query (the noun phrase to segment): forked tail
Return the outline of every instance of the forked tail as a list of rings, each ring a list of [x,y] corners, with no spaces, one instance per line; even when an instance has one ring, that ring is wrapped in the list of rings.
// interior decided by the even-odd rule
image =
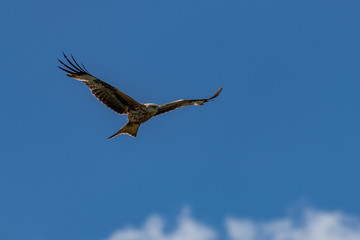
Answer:
[[[117,132],[111,136],[106,139],[110,139],[120,134],[127,134],[133,137],[136,137],[138,129],[139,129],[140,124],[136,123],[131,123],[129,122],[124,126]]]

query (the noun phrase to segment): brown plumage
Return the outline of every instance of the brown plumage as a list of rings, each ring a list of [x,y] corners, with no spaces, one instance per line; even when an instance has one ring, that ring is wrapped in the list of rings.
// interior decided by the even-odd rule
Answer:
[[[58,58],[63,67],[58,66],[59,68],[68,73],[67,76],[82,81],[88,86],[95,97],[109,108],[120,114],[128,114],[128,123],[117,132],[108,138],[109,139],[121,134],[128,134],[131,136],[136,137],[139,126],[154,116],[162,114],[184,106],[195,105],[202,105],[206,102],[215,98],[219,95],[223,88],[220,88],[212,97],[204,99],[180,100],[158,106],[158,105],[150,103],[146,104],[142,104],[138,102],[116,88],[91,75],[82,63],[78,64],[71,54],[72,61],[63,53],[64,56],[68,64],[66,64]]]

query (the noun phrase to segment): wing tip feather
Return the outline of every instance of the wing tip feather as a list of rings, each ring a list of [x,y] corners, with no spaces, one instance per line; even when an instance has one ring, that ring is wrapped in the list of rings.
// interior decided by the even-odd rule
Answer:
[[[57,59],[65,68],[58,66],[60,69],[68,73],[73,74],[86,74],[90,75],[89,73],[83,64],[82,63],[82,67],[79,65],[71,53],[70,55],[71,57],[74,62],[74,63],[70,61],[70,60],[62,50],[62,53],[64,57],[68,63],[69,64],[66,64],[61,60],[58,58]]]
[[[219,96],[219,95],[223,89],[223,87],[220,87],[214,95],[207,99],[207,101],[211,100]]]

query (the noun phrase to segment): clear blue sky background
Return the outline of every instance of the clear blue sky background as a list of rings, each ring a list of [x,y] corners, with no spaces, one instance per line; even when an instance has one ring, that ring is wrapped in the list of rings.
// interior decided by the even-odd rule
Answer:
[[[308,205],[327,210],[340,210],[360,217],[360,195],[358,186],[360,179],[360,118],[359,101],[360,79],[360,4],[358,0],[244,1],[69,1],[3,1],[0,10],[1,32],[1,65],[0,210],[0,239],[28,240],[102,240],[121,225],[141,223],[153,211],[171,218],[177,215],[183,205],[189,205],[197,217],[214,226],[221,226],[223,217],[229,214],[257,219],[269,219],[280,215],[293,206]],[[121,135],[109,141],[104,140],[126,123],[126,118],[111,111],[96,100],[84,84],[68,77],[56,67],[62,51],[70,53],[83,62],[92,74],[117,87],[140,102],[161,104],[182,98],[208,97],[221,86],[225,88],[218,99],[202,107],[188,107],[157,117],[142,125],[137,138]]]

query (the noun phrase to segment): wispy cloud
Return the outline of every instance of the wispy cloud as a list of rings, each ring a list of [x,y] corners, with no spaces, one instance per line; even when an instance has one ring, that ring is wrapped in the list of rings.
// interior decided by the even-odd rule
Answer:
[[[244,219],[232,217],[227,217],[224,222],[226,232],[228,240],[360,240],[360,219],[340,212],[325,212],[312,209],[309,209],[304,211],[302,216],[298,218],[294,217],[289,217],[266,221],[254,221],[250,219]],[[184,208],[178,219],[177,226],[171,231],[165,231],[165,222],[163,218],[157,215],[152,215],[148,217],[143,226],[139,228],[127,227],[115,231],[107,240],[219,240],[221,239],[217,233],[220,229],[215,229],[200,222],[191,217],[189,208]]]
[[[138,229],[133,228],[129,227],[115,231],[107,240],[213,240],[217,239],[215,231],[207,226],[193,219],[190,215],[190,210],[188,207],[184,207],[178,219],[177,227],[173,231],[169,233],[165,233],[164,228],[165,224],[163,218],[157,215],[151,215],[145,222],[142,228]]]
[[[339,212],[328,212],[313,210],[305,210],[301,219],[290,218],[286,218],[263,222],[253,222],[246,219],[245,220],[241,220],[234,218],[227,218],[225,223],[230,240],[312,240],[360,240],[360,223],[359,219],[354,218]]]

